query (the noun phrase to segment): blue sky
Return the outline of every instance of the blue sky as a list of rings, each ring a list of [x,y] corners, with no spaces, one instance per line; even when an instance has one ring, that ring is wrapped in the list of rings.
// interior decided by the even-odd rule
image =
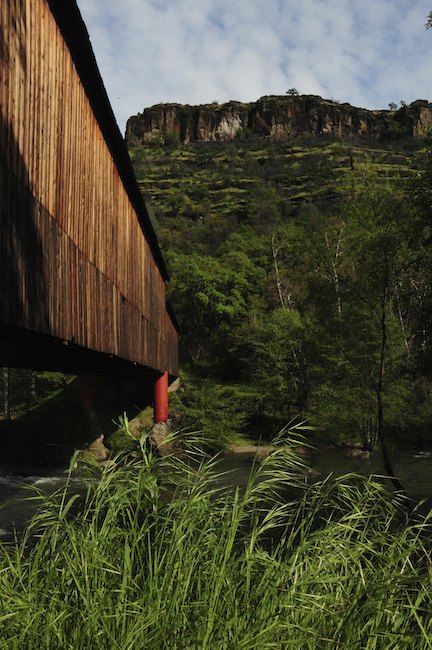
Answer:
[[[432,6],[432,0],[377,0],[361,3],[355,0],[219,0],[77,0],[88,30],[101,73],[122,133],[128,117],[156,103],[173,102],[194,104],[227,100],[254,101],[265,94],[283,94],[293,86],[301,93],[316,94],[371,109],[388,108],[389,102],[411,102],[418,98],[432,100],[432,31],[425,31],[424,24]]]

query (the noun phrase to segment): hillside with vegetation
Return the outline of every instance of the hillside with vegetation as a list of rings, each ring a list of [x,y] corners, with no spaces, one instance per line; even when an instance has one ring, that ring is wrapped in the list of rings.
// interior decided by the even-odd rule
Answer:
[[[431,445],[432,257],[430,250],[432,203],[432,160],[426,139],[346,140],[332,136],[264,137],[241,131],[233,140],[181,142],[173,132],[145,143],[129,135],[130,154],[171,271],[170,295],[182,327],[182,382],[170,405],[172,415],[199,431],[177,430],[170,441],[182,454],[160,454],[151,443],[150,422],[129,422],[126,412],[116,425],[118,446],[110,445],[115,459],[103,468],[79,451],[73,456],[63,486],[47,493],[35,484],[25,499],[38,509],[23,531],[0,543],[0,585],[1,591],[0,648],[223,648],[364,649],[430,648],[432,639],[430,501],[415,505],[404,493],[391,493],[374,478],[354,474],[320,477],[302,460],[304,426],[281,427],[290,419],[309,419],[316,427],[316,439],[345,442],[361,439],[369,450],[377,438]],[[4,369],[2,391],[5,415],[20,415],[30,404],[64,389],[40,406],[63,412],[75,434],[84,428],[71,399],[77,384],[65,376]],[[205,460],[198,450],[232,440],[235,433],[274,434],[270,453],[253,463],[246,483],[228,487],[217,456]],[[124,399],[112,378],[105,378],[96,394],[97,412],[108,406],[117,414]]]
[[[306,419],[318,428],[323,440],[341,441],[360,440],[371,448],[379,435],[428,444],[432,423],[430,357],[431,254],[429,250],[432,170],[426,132],[417,137],[395,129],[379,139],[366,136],[337,137],[333,134],[259,135],[241,127],[233,137],[218,140],[181,142],[176,131],[147,136],[128,127],[128,146],[136,174],[156,227],[171,275],[170,297],[182,327],[182,360],[185,377],[193,380],[181,398],[185,420],[212,429],[269,434],[291,419]],[[405,116],[412,109],[404,106]]]

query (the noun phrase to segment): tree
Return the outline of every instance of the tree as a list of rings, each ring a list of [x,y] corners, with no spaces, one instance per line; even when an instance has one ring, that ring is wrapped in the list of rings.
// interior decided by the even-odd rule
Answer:
[[[402,340],[406,334],[399,326],[396,307],[398,290],[412,261],[410,208],[405,203],[402,196],[391,187],[372,175],[363,175],[358,179],[353,178],[352,197],[346,207],[348,228],[347,243],[350,253],[353,274],[347,282],[345,300],[350,302],[350,309],[346,310],[349,327],[345,329],[345,347],[353,335],[357,343],[345,348],[347,358],[375,393],[376,407],[377,434],[382,448],[385,467],[390,476],[393,472],[387,448],[385,418],[385,406],[397,394],[403,380],[395,364],[400,353],[407,359]]]
[[[426,29],[431,29],[432,27],[432,12],[430,12],[427,18],[426,24],[425,25]]]
[[[390,102],[388,105],[390,110],[393,111],[397,110],[397,104],[394,102]]]
[[[226,347],[226,340],[235,324],[245,316],[247,296],[251,290],[247,280],[242,272],[233,270],[214,257],[193,254],[171,253],[169,259],[173,279],[170,288],[170,296],[182,327],[183,341],[190,361],[197,361],[203,358],[216,358]]]
[[[295,88],[291,88],[287,90],[286,93],[289,96],[298,96],[299,94],[298,90]]]
[[[417,254],[414,273],[410,283],[412,296],[411,302],[414,336],[413,353],[416,365],[421,373],[428,378],[432,378],[431,368],[432,358],[432,254],[431,250],[432,238],[431,220],[432,216],[432,154],[429,152],[423,172],[418,174],[411,182],[408,196],[417,210],[417,219],[411,223],[412,232],[415,239]]]
[[[307,361],[301,353],[302,342],[308,333],[297,309],[287,309],[280,307],[267,314],[259,321],[250,321],[244,326],[238,349],[250,383],[257,392],[258,409],[261,413],[271,417],[273,426],[283,424],[306,409],[308,394],[307,378],[308,374]]]
[[[277,190],[270,184],[263,181],[258,181],[248,193],[247,202],[245,208],[245,221],[252,226],[257,232],[264,233],[272,231],[275,225],[279,224],[283,210],[283,201]]]

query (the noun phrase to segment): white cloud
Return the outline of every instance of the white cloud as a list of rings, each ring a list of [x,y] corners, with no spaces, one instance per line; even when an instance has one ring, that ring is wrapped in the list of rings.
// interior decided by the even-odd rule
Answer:
[[[424,29],[425,19],[431,9],[430,0],[376,0],[372,3],[359,3],[352,0],[269,0],[265,3],[260,0],[121,0],[78,0],[113,107],[122,131],[128,117],[157,102],[170,101],[192,104],[233,99],[252,101],[265,94],[283,94],[289,87],[296,87],[300,92],[319,94],[369,108],[385,108],[390,101],[412,101],[417,98],[432,98],[432,34]]]

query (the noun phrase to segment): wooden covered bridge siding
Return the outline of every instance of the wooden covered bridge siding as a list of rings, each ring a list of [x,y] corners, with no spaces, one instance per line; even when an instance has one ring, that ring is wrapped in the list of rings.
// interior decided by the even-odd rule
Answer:
[[[178,334],[165,301],[166,269],[120,133],[117,126],[95,61],[86,30],[74,0],[1,0],[0,10],[0,324],[13,342],[18,331],[46,335],[75,349],[84,348],[126,362],[126,368],[134,366],[168,372],[174,376],[178,373]],[[46,355],[55,357],[60,349],[48,346]],[[11,355],[8,365],[23,365]],[[57,361],[53,357],[46,365],[53,367]],[[85,356],[79,362],[86,365]]]

